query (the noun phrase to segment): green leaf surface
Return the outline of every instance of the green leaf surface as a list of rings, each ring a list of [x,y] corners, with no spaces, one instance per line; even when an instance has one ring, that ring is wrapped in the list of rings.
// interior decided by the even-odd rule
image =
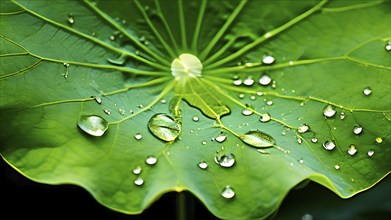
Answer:
[[[11,0],[0,2],[0,118],[0,154],[11,166],[35,181],[52,184],[71,183],[85,188],[101,203],[111,209],[130,214],[139,213],[166,192],[188,190],[201,200],[214,215],[226,219],[245,219],[264,218],[275,212],[288,192],[302,181],[312,180],[328,188],[343,198],[348,198],[371,187],[390,173],[391,67],[390,51],[391,29],[390,1],[269,1],[265,0],[241,1],[204,0],[200,1],[119,0],[115,1],[55,1]],[[192,54],[200,59],[203,68],[201,76],[173,77],[170,64],[183,53]],[[95,129],[105,134],[92,136],[84,129]],[[77,125],[92,121],[101,124],[97,127]],[[183,67],[183,73],[193,72]]]

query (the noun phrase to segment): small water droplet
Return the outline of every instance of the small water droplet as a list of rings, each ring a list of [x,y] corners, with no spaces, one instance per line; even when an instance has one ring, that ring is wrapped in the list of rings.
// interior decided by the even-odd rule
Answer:
[[[139,166],[135,167],[132,171],[135,175],[137,175],[141,173],[142,171],[142,170],[141,166]]]
[[[144,184],[144,180],[140,177],[137,177],[134,182],[135,185],[140,186]]]
[[[139,109],[143,108],[143,105],[142,104],[137,104],[136,107],[141,108]]]
[[[373,156],[375,152],[373,150],[369,150],[367,153],[369,157],[372,157]]]
[[[275,145],[276,143],[275,139],[269,135],[258,130],[252,130],[248,132],[239,136],[240,139],[245,143],[258,148],[271,147]]]
[[[265,103],[270,106],[273,105],[273,101],[270,100]]]
[[[235,195],[235,193],[232,187],[228,185],[226,186],[225,186],[221,193],[221,196],[227,199],[232,199]]]
[[[270,64],[274,63],[275,59],[275,58],[269,55],[265,55],[263,58],[262,62],[265,64]]]
[[[334,142],[332,141],[327,141],[323,143],[323,147],[327,150],[333,150],[336,146]]]
[[[318,141],[319,140],[315,137],[314,136],[311,140],[312,143],[317,143]]]
[[[101,97],[93,96],[91,97],[94,98],[94,99],[99,105],[100,103],[101,105],[102,101]]]
[[[195,115],[195,116],[192,117],[192,119],[194,122],[198,122],[199,121],[199,117]]]
[[[233,81],[233,84],[237,86],[240,86],[242,84],[242,80],[241,79],[237,79]]]
[[[125,115],[125,110],[120,108],[119,107],[118,111],[121,115]]]
[[[256,93],[258,96],[262,96],[263,94],[263,92],[258,92]]]
[[[301,165],[302,163],[303,165],[304,161],[303,159],[299,159],[298,161]]]
[[[340,114],[340,119],[343,120],[345,118],[345,114],[346,113],[342,112]]]
[[[206,145],[207,142],[206,141],[202,141],[201,143],[202,145]]]
[[[257,98],[255,96],[251,96],[250,98],[251,100],[255,100]]]
[[[348,154],[352,156],[356,154],[357,150],[356,146],[353,144],[351,144],[348,149]]]
[[[234,154],[230,153],[226,154],[221,152],[217,152],[214,158],[214,161],[219,165],[226,168],[232,167],[235,163],[235,158]]]
[[[272,81],[273,80],[269,77],[271,76],[269,76],[265,74],[266,75],[262,75],[259,79],[259,83],[264,86],[265,86],[269,85]]]
[[[104,108],[103,112],[108,115],[112,114],[111,113],[109,110],[105,109]]]
[[[151,118],[148,123],[148,127],[149,129],[152,133],[154,135],[158,138],[164,141],[170,142],[175,140],[179,135],[181,131],[181,124],[176,120],[170,116],[166,114],[162,114],[158,113],[151,117]]]
[[[151,155],[152,156],[148,156],[145,161],[148,165],[155,165],[157,162],[157,158],[156,157]]]
[[[388,42],[388,44],[386,44],[385,48],[387,51],[391,51],[391,42]]]
[[[75,21],[74,17],[72,13],[71,12],[68,16],[67,20],[70,25],[73,25]]]
[[[208,164],[204,161],[202,161],[198,163],[198,167],[204,170],[208,167]]]
[[[221,133],[221,134],[218,135],[215,139],[218,143],[222,143],[223,142],[227,139],[227,136]]]
[[[167,100],[166,99],[162,99],[160,102],[163,104],[166,104],[167,102]]]
[[[104,119],[99,116],[91,115],[82,115],[79,120],[78,123],[78,127],[84,131],[85,132],[93,136],[101,136],[105,133],[108,128],[108,122]]]
[[[378,137],[374,140],[379,144],[383,142],[383,139],[380,137]]]
[[[339,170],[340,169],[340,165],[337,164],[333,167],[337,170]]]
[[[367,87],[363,89],[363,93],[365,96],[369,96],[372,92],[372,90],[368,87]]]
[[[309,131],[310,129],[310,127],[306,124],[304,124],[300,126],[297,131],[299,132],[297,133],[304,133]]]
[[[112,41],[116,40],[115,39],[115,36],[114,35],[110,35],[109,39]]]
[[[353,131],[354,134],[359,135],[362,133],[363,129],[363,127],[359,125],[355,125],[357,126],[354,126]]]
[[[265,113],[261,115],[259,120],[262,122],[269,122],[271,120],[271,116],[267,113]]]
[[[253,114],[253,111],[250,109],[246,108],[242,110],[242,115],[247,116],[249,116]]]
[[[332,107],[334,106],[328,105],[323,109],[323,111],[324,117],[325,115],[328,119],[329,118],[333,117],[336,113],[336,110]]]
[[[302,139],[299,137],[297,137],[297,142],[300,144],[302,144]]]
[[[239,94],[239,98],[242,99],[246,96],[243,94]]]
[[[136,134],[135,134],[134,138],[137,140],[141,140],[142,138],[142,134],[138,133]]]
[[[247,86],[250,86],[254,84],[254,79],[251,77],[247,77],[244,81],[243,79],[243,84]]]
[[[68,66],[69,68],[70,64],[65,62],[64,61],[63,66],[67,68]]]

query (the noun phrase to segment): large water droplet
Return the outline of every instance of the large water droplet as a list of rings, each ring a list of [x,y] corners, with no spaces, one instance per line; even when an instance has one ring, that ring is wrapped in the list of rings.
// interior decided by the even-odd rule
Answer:
[[[142,138],[142,134],[138,133],[136,134],[135,134],[134,138],[137,140],[141,140]]]
[[[367,153],[369,157],[372,157],[373,156],[375,152],[373,150],[369,150]]]
[[[253,111],[251,109],[245,108],[242,110],[242,114],[245,116],[249,116],[253,114]]]
[[[135,185],[140,186],[144,184],[144,180],[140,177],[137,177],[134,182]]]
[[[145,161],[148,165],[153,165],[157,163],[157,158],[156,157],[151,155],[152,156],[148,156]]]
[[[323,109],[323,112],[324,116],[328,117],[329,118],[333,117],[336,113],[336,110],[332,107],[334,106],[328,105]]]
[[[356,146],[353,144],[351,144],[348,149],[348,154],[352,156],[356,154],[357,150]]]
[[[274,63],[275,59],[275,58],[269,55],[265,55],[263,58],[262,62],[265,64],[270,64]]]
[[[221,133],[221,134],[218,135],[215,139],[218,143],[222,143],[223,142],[227,139],[227,136]]]
[[[265,74],[266,75],[263,75],[260,77],[259,82],[261,85],[265,86],[269,85],[272,81],[273,80],[269,77],[271,76],[269,76]]]
[[[369,96],[372,92],[372,90],[368,87],[367,87],[363,89],[363,93],[365,96]]]
[[[235,163],[235,158],[234,154],[230,153],[226,154],[222,152],[216,152],[216,154],[214,158],[215,162],[221,166],[224,167],[228,168],[233,166]]]
[[[276,143],[275,139],[269,135],[258,130],[252,130],[248,132],[239,136],[240,139],[245,143],[258,148],[271,147],[275,145]]]
[[[243,79],[243,84],[247,86],[250,86],[254,84],[254,79],[251,77],[247,77],[244,81]]]
[[[327,141],[323,143],[323,147],[327,150],[333,150],[336,146],[334,142],[332,141]]]
[[[310,128],[307,124],[303,124],[303,125],[299,127],[297,131],[299,132],[297,133],[304,133],[310,130]]]
[[[227,199],[232,199],[235,195],[235,193],[232,187],[228,185],[226,186],[225,186],[221,193],[221,196]]]
[[[267,113],[265,113],[261,115],[259,120],[262,122],[269,122],[271,120],[271,116]]]
[[[82,115],[79,120],[78,123],[78,127],[88,134],[92,135],[93,136],[102,136],[108,128],[108,122],[104,119],[99,116],[91,115]]]
[[[358,135],[362,133],[363,129],[363,127],[359,125],[355,125],[357,126],[354,126],[353,131],[354,134]]]
[[[198,167],[204,170],[208,167],[208,164],[204,161],[202,161],[198,163]]]
[[[160,114],[160,113],[153,116],[152,116],[148,123],[148,127],[151,132],[158,138],[164,141],[170,142],[175,140],[177,138],[181,131],[181,124],[176,120],[170,116],[166,114]]]
[[[136,175],[140,174],[142,171],[142,170],[141,166],[138,166],[134,168],[132,172]]]

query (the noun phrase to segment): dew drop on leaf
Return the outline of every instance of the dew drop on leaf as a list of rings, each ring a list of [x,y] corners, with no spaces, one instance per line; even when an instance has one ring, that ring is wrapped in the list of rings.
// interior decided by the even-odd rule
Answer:
[[[380,137],[378,137],[374,140],[379,144],[383,142],[383,139]]]
[[[138,186],[141,186],[145,183],[144,182],[143,178],[139,177],[137,177],[134,182],[134,184]]]
[[[151,117],[151,118],[148,123],[148,127],[152,134],[156,137],[164,141],[170,142],[175,140],[177,138],[181,131],[181,124],[176,120],[170,116],[166,114],[164,114],[158,113]]]
[[[247,86],[250,86],[254,84],[254,79],[251,77],[247,77],[247,78],[243,80],[243,84]]]
[[[166,104],[167,102],[167,100],[166,99],[162,99],[160,102],[163,104]]]
[[[242,115],[247,116],[249,116],[253,114],[253,111],[251,109],[245,108],[242,110]]]
[[[342,112],[340,114],[340,119],[343,120],[345,118],[345,114],[346,113]]]
[[[135,175],[137,175],[141,173],[142,171],[142,170],[141,166],[139,166],[135,167],[132,171]]]
[[[314,136],[311,140],[312,143],[317,143],[318,141],[319,140],[315,137]]]
[[[259,122],[269,122],[271,120],[271,116],[267,113],[265,113],[261,115],[259,120],[261,121]]]
[[[157,158],[154,156],[151,155],[147,157],[145,161],[148,165],[153,165],[157,163]]]
[[[251,96],[250,98],[251,100],[255,100],[257,98],[255,96]]]
[[[104,108],[103,112],[108,115],[112,114],[111,113],[109,110],[105,109]]]
[[[328,105],[323,109],[323,111],[324,117],[325,115],[328,119],[329,118],[333,117],[336,113],[336,110],[332,107],[334,106]]]
[[[233,81],[233,84],[237,86],[240,86],[242,84],[242,80],[241,79],[237,79]]]
[[[270,106],[273,105],[273,101],[270,100],[265,103]]]
[[[356,154],[357,150],[356,146],[353,144],[352,143],[349,147],[347,153],[348,151],[348,154],[352,156]]]
[[[221,193],[221,196],[227,199],[232,199],[235,195],[235,193],[232,187],[228,185],[226,186],[225,186]]]
[[[94,98],[94,99],[99,105],[100,103],[101,105],[102,101],[101,97],[93,96],[91,97]]]
[[[65,62],[64,61],[63,66],[67,68],[68,66],[69,68],[70,64]]]
[[[375,152],[373,150],[369,150],[367,153],[369,157],[372,157],[373,156]]]
[[[79,120],[78,123],[78,127],[85,132],[90,135],[95,136],[101,136],[105,133],[108,128],[108,122],[104,119],[99,116],[91,115],[82,115]]]
[[[297,137],[297,142],[300,144],[302,144],[302,139],[299,137]]]
[[[276,144],[276,142],[274,138],[269,135],[258,130],[252,130],[244,134],[239,135],[239,138],[245,143],[250,145],[251,146],[259,148],[270,147],[271,147]]]
[[[372,92],[371,88],[367,87],[363,89],[363,93],[365,96],[369,96]]]
[[[303,165],[304,161],[303,159],[299,159],[298,161],[301,165],[302,163]]]
[[[239,98],[242,99],[246,96],[243,94],[239,94]]]
[[[208,164],[204,161],[202,161],[198,163],[198,167],[204,170],[208,167]]]
[[[114,35],[110,35],[109,39],[112,41],[116,40],[115,39],[115,36]]]
[[[195,116],[192,117],[192,119],[194,122],[198,122],[199,121],[199,117],[195,115]]]
[[[137,140],[141,140],[142,138],[142,134],[138,133],[136,134],[135,134],[134,138]]]
[[[270,77],[271,76],[269,76],[265,74],[266,75],[262,75],[259,79],[259,83],[264,86],[266,86],[270,84],[272,80]]]
[[[306,124],[304,124],[300,126],[297,131],[299,132],[297,133],[304,133],[310,130],[310,127]]]
[[[337,170],[339,170],[340,169],[340,165],[337,164],[333,167]]]
[[[355,125],[357,126],[354,126],[353,131],[354,134],[359,135],[362,133],[363,129],[363,127],[359,125]]]
[[[327,150],[333,150],[336,146],[334,142],[332,141],[326,141],[323,143],[323,147]]]
[[[262,62],[265,64],[270,64],[274,63],[275,59],[275,58],[269,55],[265,55],[263,58]]]
[[[73,25],[75,21],[74,17],[72,13],[71,12],[68,16],[67,20],[70,25]]]
[[[214,159],[215,162],[222,167],[228,168],[233,166],[235,163],[235,158],[234,154],[230,153],[226,154],[218,151],[215,156]]]
[[[202,145],[206,145],[207,142],[206,141],[202,141],[201,143]]]
[[[391,51],[391,42],[388,42],[388,45],[387,43],[385,47],[386,51]]]
[[[227,136],[221,133],[221,134],[218,135],[215,139],[218,143],[222,143],[223,142],[227,139]]]

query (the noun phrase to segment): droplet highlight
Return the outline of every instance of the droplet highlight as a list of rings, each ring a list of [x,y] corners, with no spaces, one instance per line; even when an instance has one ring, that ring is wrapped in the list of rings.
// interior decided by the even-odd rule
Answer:
[[[271,147],[275,145],[276,143],[275,139],[269,135],[265,133],[258,130],[252,130],[248,132],[239,136],[240,139],[245,143],[251,146],[258,148],[262,148]]]
[[[137,177],[134,182],[135,185],[137,186],[141,186],[145,183],[144,182],[143,178],[139,177]]]
[[[254,84],[254,79],[251,77],[247,77],[244,81],[243,79],[243,84],[247,86],[250,86]]]
[[[383,142],[383,139],[381,137],[377,137],[375,140],[377,144],[378,143],[379,144]]]
[[[215,139],[218,143],[222,143],[223,142],[227,139],[227,136],[221,133],[221,134],[218,135]]]
[[[265,55],[263,58],[262,62],[265,64],[270,64],[274,63],[275,59],[275,58],[269,55]]]
[[[197,116],[193,116],[192,119],[194,122],[198,122],[199,121],[199,117]]]
[[[371,88],[367,87],[363,89],[363,93],[365,96],[369,96],[372,92]]]
[[[334,106],[328,105],[323,109],[323,111],[324,117],[325,115],[328,119],[329,118],[333,117],[336,113],[336,110],[332,107]]]
[[[226,186],[225,186],[221,193],[221,196],[227,199],[232,199],[235,195],[234,189],[230,186],[228,185]]]
[[[148,127],[152,134],[156,137],[164,141],[169,142],[174,141],[179,135],[181,131],[181,124],[176,120],[170,116],[166,114],[160,114],[160,113],[153,116],[152,116],[148,123]]]
[[[148,165],[155,165],[157,162],[157,158],[156,157],[151,155],[152,156],[148,156],[145,161]]]
[[[78,127],[85,132],[90,135],[95,136],[101,136],[105,133],[108,128],[108,123],[106,120],[99,116],[93,115],[83,115],[79,118],[78,123]]]
[[[336,147],[335,143],[332,141],[327,141],[323,143],[323,145],[324,149],[332,151],[330,150],[332,150]]]
[[[357,153],[357,149],[355,145],[353,144],[352,143],[349,147],[347,153],[348,151],[348,154],[352,156],[356,154]]]
[[[363,131],[363,127],[359,125],[355,125],[357,126],[354,126],[353,131],[354,134],[356,135],[360,135]]]
[[[234,154],[230,153],[228,153],[216,152],[214,159],[215,162],[222,167],[228,168],[233,166],[235,163],[235,158]]]
[[[267,113],[265,113],[261,115],[259,120],[261,121],[259,122],[264,122],[262,123],[269,122],[271,120],[271,116]]]
[[[202,161],[198,163],[198,167],[204,170],[207,169],[208,165],[205,161]]]
[[[141,135],[143,134],[138,133],[134,135],[134,138],[137,140],[141,140],[143,136]]]
[[[242,115],[247,116],[249,116],[253,114],[253,111],[251,109],[245,108],[242,110]]]
[[[269,77],[271,76],[269,76],[265,74],[266,75],[262,75],[259,79],[259,83],[264,86],[265,86],[269,85],[272,81],[273,80]]]
[[[142,170],[141,166],[139,166],[135,167],[132,171],[135,175],[137,175],[141,173],[142,171]]]
[[[299,132],[297,133],[305,133],[309,131],[310,129],[310,127],[306,124],[304,124],[300,126],[297,131]]]

